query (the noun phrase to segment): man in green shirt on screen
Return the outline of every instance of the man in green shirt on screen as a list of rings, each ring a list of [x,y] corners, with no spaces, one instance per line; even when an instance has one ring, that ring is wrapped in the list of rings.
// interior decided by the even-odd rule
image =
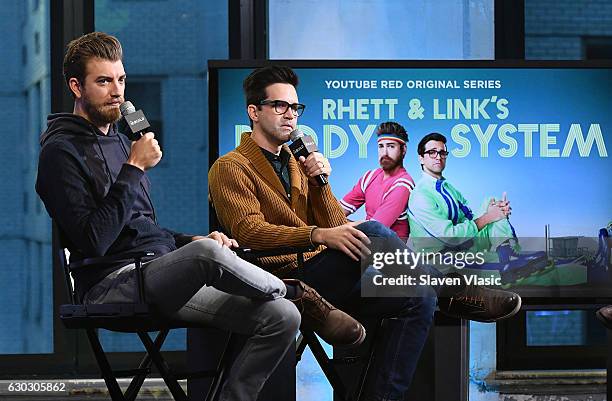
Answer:
[[[544,253],[518,254],[518,241],[513,227],[508,219],[512,210],[504,192],[501,201],[490,198],[484,200],[479,218],[475,216],[464,197],[443,175],[449,153],[446,146],[447,138],[440,133],[430,133],[419,142],[417,150],[419,159],[423,172],[422,178],[417,182],[409,200],[408,213],[410,228],[410,242],[415,251],[440,253],[466,251],[479,252],[479,258],[467,267],[473,269],[486,270],[490,269],[499,270],[502,277],[514,274],[520,269],[525,274],[540,266],[545,259]]]

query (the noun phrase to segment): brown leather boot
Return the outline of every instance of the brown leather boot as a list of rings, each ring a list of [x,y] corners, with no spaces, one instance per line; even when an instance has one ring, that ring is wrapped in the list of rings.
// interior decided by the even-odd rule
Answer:
[[[494,322],[512,317],[520,310],[522,302],[521,298],[518,294],[508,291],[488,288],[476,285],[468,285],[462,275],[455,273],[450,273],[445,276],[456,280],[462,284],[456,285],[446,285],[442,287],[438,300],[438,305],[441,312],[447,315],[464,319],[482,322]]]
[[[291,279],[283,279],[285,283],[296,287],[298,292],[295,299],[289,299],[296,305],[302,316],[302,321],[301,328],[313,330],[317,334],[325,341],[331,345],[338,347],[350,347],[357,346],[363,342],[366,336],[365,329],[359,322],[344,312],[336,308],[323,298],[312,288],[299,280]]]

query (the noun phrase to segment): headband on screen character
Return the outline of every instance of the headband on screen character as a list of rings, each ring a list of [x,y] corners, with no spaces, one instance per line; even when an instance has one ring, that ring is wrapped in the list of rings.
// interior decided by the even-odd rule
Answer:
[[[396,134],[392,133],[380,133],[382,134],[378,134],[377,142],[379,142],[382,140],[392,140],[398,142],[402,144],[406,144],[406,141],[400,136]]]

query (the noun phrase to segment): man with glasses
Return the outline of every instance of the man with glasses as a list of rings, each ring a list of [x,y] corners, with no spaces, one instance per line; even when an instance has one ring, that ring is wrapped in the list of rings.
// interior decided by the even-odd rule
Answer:
[[[209,191],[221,224],[244,246],[255,249],[272,249],[284,246],[316,246],[316,251],[304,254],[304,267],[298,271],[295,254],[261,259],[264,269],[282,277],[300,278],[332,302],[352,314],[366,315],[378,319],[392,317],[384,332],[377,336],[377,368],[372,369],[373,378],[365,392],[365,399],[371,401],[403,399],[409,387],[436,308],[436,296],[440,296],[439,308],[446,313],[467,319],[493,321],[513,316],[521,305],[520,297],[510,292],[491,290],[463,283],[454,285],[422,286],[417,296],[361,297],[362,279],[367,280],[375,269],[369,265],[371,251],[368,247],[383,246],[387,251],[404,250],[406,246],[393,231],[376,221],[348,222],[329,184],[320,186],[316,179],[318,175],[330,176],[330,162],[317,151],[296,162],[286,144],[304,108],[299,102],[297,93],[298,77],[290,67],[271,65],[254,71],[244,80],[243,87],[246,97],[246,110],[251,122],[252,132],[243,133],[239,147],[216,160],[209,173]],[[438,277],[440,273],[426,266],[419,266],[414,270]],[[474,297],[483,300],[482,307],[476,310],[465,302]]]
[[[504,255],[509,258],[512,251],[508,245],[508,241],[516,238],[513,228],[508,219],[511,213],[510,203],[504,194],[501,200],[489,199],[483,205],[483,212],[479,217],[475,217],[462,194],[442,176],[449,153],[446,146],[447,139],[439,133],[430,133],[419,142],[417,151],[423,172],[422,178],[417,182],[409,201],[409,210],[410,238],[415,250],[430,252],[475,249],[495,249],[499,251],[500,262]]]

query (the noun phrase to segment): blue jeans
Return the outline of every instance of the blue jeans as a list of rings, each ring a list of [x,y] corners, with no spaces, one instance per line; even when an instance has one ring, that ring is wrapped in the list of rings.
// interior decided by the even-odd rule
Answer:
[[[219,400],[227,401],[234,400],[255,401],[265,382],[272,373],[289,347],[293,344],[300,324],[300,314],[294,304],[284,298],[286,287],[281,280],[258,267],[239,258],[228,248],[210,239],[200,239],[145,264],[143,271],[146,300],[165,315],[178,320],[219,328],[246,335],[248,339],[235,361],[221,390]],[[131,264],[113,272],[89,290],[85,297],[85,303],[112,303],[133,302],[136,291],[135,265]]]
[[[437,301],[435,291],[429,287],[428,296],[418,297],[391,297],[363,298],[360,291],[361,280],[373,274],[374,270],[370,265],[363,273],[359,263],[337,250],[327,249],[306,262],[300,276],[303,281],[314,288],[331,303],[353,315],[381,318],[391,318],[385,332],[377,336],[378,344],[374,344],[381,354],[376,356],[380,368],[376,371],[374,380],[368,381],[374,385],[366,390],[367,400],[402,400],[410,385],[418,360],[432,323]],[[367,221],[355,227],[377,243],[385,245],[386,250],[405,249],[406,246],[391,229],[375,221]],[[436,276],[441,276],[436,270],[427,266],[420,266],[423,272]]]

